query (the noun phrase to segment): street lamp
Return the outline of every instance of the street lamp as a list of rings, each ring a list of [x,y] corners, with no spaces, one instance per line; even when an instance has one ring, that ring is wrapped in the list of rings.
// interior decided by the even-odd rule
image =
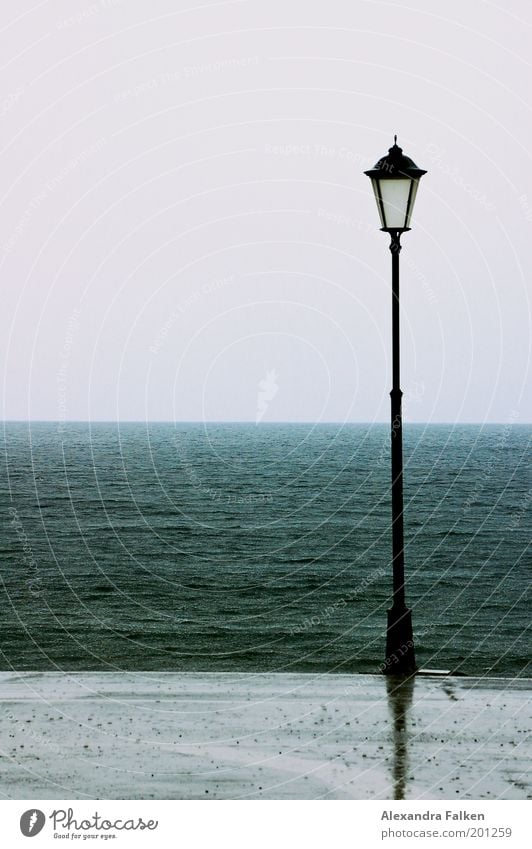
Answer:
[[[412,160],[404,155],[395,135],[393,145],[386,156],[379,160],[374,168],[364,172],[371,179],[383,230],[391,235],[390,250],[392,254],[392,363],[391,424],[392,508],[393,596],[393,605],[388,611],[385,672],[389,674],[410,675],[417,671],[413,636],[411,610],[406,607],[405,596],[403,508],[402,404],[402,392],[400,388],[400,321],[399,298],[399,255],[401,248],[400,237],[403,232],[410,230],[410,222],[419,181],[426,171],[418,168]]]

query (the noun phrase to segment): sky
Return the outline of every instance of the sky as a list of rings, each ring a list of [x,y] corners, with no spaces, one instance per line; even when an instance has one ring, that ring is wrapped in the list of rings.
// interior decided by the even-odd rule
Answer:
[[[402,382],[405,420],[427,422],[531,422],[530,378],[532,196],[530,61],[532,9],[527,2],[331,0],[319,4],[301,0],[233,0],[229,2],[110,0],[5,0],[0,28],[0,168],[0,241],[2,398],[4,419],[371,422],[388,420],[391,376],[391,269],[387,235],[381,232],[370,182],[363,172],[388,151],[395,133],[406,154],[428,172],[420,184],[410,233],[403,234],[401,260]]]

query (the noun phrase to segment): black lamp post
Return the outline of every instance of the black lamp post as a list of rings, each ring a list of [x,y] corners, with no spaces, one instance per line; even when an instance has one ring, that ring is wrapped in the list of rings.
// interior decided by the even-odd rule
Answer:
[[[410,230],[410,221],[419,181],[426,171],[418,168],[410,158],[406,157],[397,145],[395,136],[393,145],[386,156],[379,160],[375,167],[364,173],[371,178],[383,230],[391,235],[390,250],[392,254],[392,362],[391,421],[392,509],[393,595],[393,605],[388,611],[385,672],[389,674],[409,675],[416,672],[411,610],[406,607],[405,598],[403,507],[402,405],[402,392],[400,388],[400,321],[399,298],[399,255],[401,248],[400,237],[403,232]]]

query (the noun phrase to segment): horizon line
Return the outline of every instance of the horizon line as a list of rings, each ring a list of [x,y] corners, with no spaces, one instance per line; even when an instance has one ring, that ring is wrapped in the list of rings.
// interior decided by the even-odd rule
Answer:
[[[257,427],[265,425],[361,425],[390,424],[390,420],[357,420],[353,421],[331,420],[314,421],[310,420],[286,420],[264,421],[257,422],[252,419],[243,420],[235,419],[213,419],[206,420],[192,419],[188,420],[172,419],[72,419],[66,420],[33,418],[19,419],[2,419],[2,424],[51,424],[59,426],[65,426],[71,424],[200,424],[226,424],[253,425]],[[403,424],[430,425],[504,425],[520,426],[532,425],[532,421],[472,420],[463,421],[443,420],[434,421],[418,420],[407,420],[403,420]]]

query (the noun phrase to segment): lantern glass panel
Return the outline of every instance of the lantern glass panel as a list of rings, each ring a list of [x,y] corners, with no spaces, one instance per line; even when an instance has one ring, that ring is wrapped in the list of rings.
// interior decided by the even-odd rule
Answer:
[[[410,199],[410,203],[407,211],[406,226],[408,228],[410,228],[410,223],[413,209],[419,184],[419,179],[411,180],[412,184],[412,187]]]
[[[417,182],[406,178],[392,179],[386,178],[376,180],[381,198],[381,203],[377,195],[377,201],[382,224],[385,229],[395,229],[400,230],[409,227],[410,211],[413,203],[409,204],[411,184]]]

